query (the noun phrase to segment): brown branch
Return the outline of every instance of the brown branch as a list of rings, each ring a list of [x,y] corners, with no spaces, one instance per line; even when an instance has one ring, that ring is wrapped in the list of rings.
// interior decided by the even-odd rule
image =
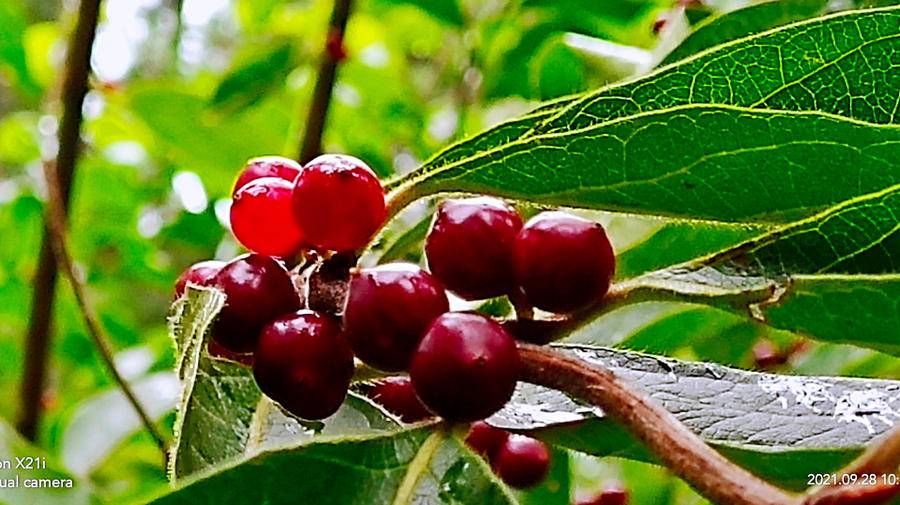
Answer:
[[[87,92],[91,53],[99,15],[100,0],[83,0],[78,11],[77,21],[69,43],[62,85],[62,115],[58,129],[57,178],[53,181],[58,187],[60,212],[64,222],[70,197],[72,181],[80,144],[79,140],[82,117],[82,103]],[[23,378],[20,389],[20,416],[17,422],[18,430],[28,439],[35,440],[41,413],[41,399],[44,389],[50,342],[50,336],[57,275],[57,266],[54,260],[49,227],[45,224],[37,270],[34,278],[31,310],[26,344]]]
[[[305,131],[298,158],[304,164],[322,153],[322,138],[337,72],[338,63],[345,57],[343,42],[344,34],[350,13],[352,0],[335,0],[325,44],[320,63],[317,79],[305,124]]]
[[[66,211],[71,190],[71,184],[80,150],[80,132],[82,121],[82,104],[87,92],[91,53],[99,14],[100,0],[82,0],[78,17],[69,46],[65,72],[62,84],[62,114],[58,135],[58,149],[56,162],[44,162],[44,173],[48,191],[42,257],[48,249],[53,255],[47,256],[50,269],[46,272],[38,271],[38,279],[50,281],[40,288],[48,292],[41,298],[47,306],[34,306],[31,313],[45,316],[43,320],[32,320],[33,326],[47,332],[28,343],[26,374],[22,389],[24,413],[20,425],[25,432],[35,433],[39,417],[39,399],[42,391],[49,347],[49,324],[55,288],[56,268],[60,267],[70,283],[85,324],[104,363],[149,432],[165,454],[166,445],[163,437],[139,403],[131,388],[115,367],[112,350],[103,334],[97,318],[87,301],[83,287],[77,277],[71,257],[68,252],[66,236]]]
[[[83,320],[102,360],[109,370],[113,378],[135,410],[146,429],[163,452],[164,458],[167,454],[167,445],[163,436],[142,406],[130,386],[116,369],[112,348],[104,333],[97,317],[87,299],[83,286],[78,278],[72,259],[68,251],[65,223],[65,217],[62,211],[60,189],[57,184],[58,176],[53,163],[47,161],[44,165],[44,173],[48,188],[48,199],[45,219],[48,225],[52,247],[58,264],[62,269],[63,274],[68,280],[73,292]]]
[[[556,389],[599,406],[609,416],[619,422],[640,440],[672,471],[714,502],[733,505],[798,505],[799,499],[749,473],[726,459],[711,448],[666,410],[621,380],[611,371],[550,349],[520,342],[519,346],[523,367],[521,380]]]

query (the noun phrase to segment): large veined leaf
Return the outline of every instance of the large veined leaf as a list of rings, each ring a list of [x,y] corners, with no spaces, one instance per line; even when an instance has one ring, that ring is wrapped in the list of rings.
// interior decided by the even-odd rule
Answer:
[[[218,290],[189,287],[187,296],[175,303],[171,320],[172,333],[181,355],[177,370],[184,387],[175,426],[176,442],[170,462],[170,475],[175,480],[235,460],[269,447],[307,442],[320,435],[334,436],[393,429],[399,424],[389,415],[366,399],[351,395],[336,414],[320,422],[304,422],[284,413],[279,406],[262,395],[249,368],[234,362],[210,356],[205,348],[211,323],[224,303],[224,295]]]
[[[789,23],[804,20],[824,11],[829,2],[825,0],[767,0],[746,8],[711,16],[701,21],[681,43],[663,59],[663,66],[723,43]]]
[[[462,441],[430,425],[387,434],[376,434],[363,437],[322,439],[305,445],[284,447],[262,452],[246,460],[224,468],[216,473],[196,478],[184,484],[182,488],[153,502],[160,505],[217,503],[274,505],[303,503],[330,504],[460,504],[511,505],[517,502],[494,476],[485,462],[465,447]]]
[[[769,192],[733,195],[735,188],[756,184],[770,172],[779,173],[779,181],[764,188],[799,187],[796,176],[807,165],[792,158],[756,165],[764,155],[757,150],[752,171],[740,164],[754,158],[752,149],[763,147],[752,140],[759,127],[752,119],[691,125],[666,123],[680,114],[670,109],[695,103],[790,111],[817,111],[873,123],[894,123],[900,81],[891,56],[900,45],[900,7],[861,11],[852,11],[791,25],[719,46],[639,79],[574,98],[565,98],[527,117],[497,127],[442,152],[417,171],[393,183],[395,209],[419,197],[445,191],[486,192],[545,203],[725,220],[783,219],[787,210],[810,212],[824,205],[839,203],[842,198],[827,190],[811,201],[802,191],[792,196],[807,203],[793,209]],[[841,134],[813,126],[822,118],[829,124],[840,124],[835,117],[810,115],[801,119],[791,115],[796,130],[777,132],[784,148],[797,140],[817,145],[815,160],[830,160],[832,147],[846,140]],[[677,177],[687,167],[697,168],[720,164],[744,171],[741,181],[720,173],[705,173],[703,184]],[[683,187],[664,185],[644,194],[642,182],[671,174]],[[716,148],[719,140],[732,140],[735,158]],[[691,204],[711,194],[713,203],[706,209]],[[840,169],[818,175],[842,173],[855,159],[844,158]],[[738,197],[718,210],[722,195]],[[764,208],[744,208],[748,197]],[[786,152],[771,144],[776,159]],[[770,124],[775,130],[785,125],[773,120]],[[805,129],[804,141],[793,137]],[[864,129],[868,127],[854,123],[842,123]],[[811,177],[803,180],[803,186],[813,182]]]
[[[793,487],[804,487],[809,473],[833,471],[853,458],[876,437],[890,429],[900,418],[900,381],[821,377],[786,376],[749,372],[706,363],[693,363],[644,354],[591,346],[569,344],[555,347],[587,361],[604,366],[647,393],[696,433],[731,459],[765,478]],[[556,391],[528,384],[520,384],[512,401],[489,422],[505,428],[525,431],[572,449],[598,455],[612,455],[652,460],[641,446],[597,408],[577,402]]]
[[[420,196],[447,191],[489,193],[543,203],[649,214],[727,221],[778,220],[799,216],[900,182],[900,167],[895,163],[900,146],[900,129],[893,126],[875,126],[824,114],[750,110],[721,106],[693,105],[640,114],[581,129],[539,135],[506,144],[457,163],[437,168],[427,165],[397,189],[393,204],[398,207]]]
[[[881,191],[848,201],[812,217],[777,229],[717,254],[646,274],[623,283],[620,287],[631,292],[634,298],[660,299],[669,298],[695,301],[747,313],[776,327],[806,334],[818,339],[867,346],[895,354],[900,353],[900,202],[900,184]]]

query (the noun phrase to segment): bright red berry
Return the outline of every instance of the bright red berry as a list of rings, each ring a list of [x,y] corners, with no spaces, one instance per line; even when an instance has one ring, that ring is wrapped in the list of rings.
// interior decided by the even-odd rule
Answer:
[[[449,303],[442,285],[436,278],[414,265],[405,263],[395,263],[357,271],[352,274],[344,317],[344,326],[358,359],[378,369],[393,371],[408,369],[413,354],[428,327],[435,318],[449,310]]]
[[[213,260],[208,260],[193,264],[180,275],[175,284],[175,297],[178,298],[184,294],[188,283],[203,286],[209,286],[216,275],[225,264],[225,262]]]
[[[512,249],[517,234],[522,226],[522,221],[515,209],[500,200],[484,197],[458,200],[445,200],[439,207],[425,244],[425,252],[430,270],[452,291],[464,299],[471,300],[490,298],[510,293],[516,287],[512,263]]]
[[[614,252],[602,226],[594,222],[561,212],[543,212],[528,221],[519,233],[515,243],[513,257],[517,280],[530,303],[540,309],[561,313],[570,312],[586,306],[602,298],[608,290],[615,268]]]
[[[473,421],[488,417],[501,408],[510,398],[516,385],[520,364],[515,341],[496,321],[481,315],[472,313],[445,313],[437,318],[428,329],[413,357],[410,372],[412,382],[418,396],[430,411],[448,420],[455,421]]]
[[[323,419],[335,413],[343,402],[352,378],[354,369],[352,351],[337,322],[325,315],[309,310],[302,310],[273,320],[262,330],[254,356],[253,372],[258,385],[264,393],[294,415],[304,419],[313,420]]]
[[[251,159],[247,162],[237,178],[233,187],[232,196],[248,183],[259,178],[270,177],[279,178],[292,183],[300,173],[301,165],[295,161],[290,159],[278,156],[266,156]]]
[[[282,179],[270,177],[254,179],[235,193],[230,211],[230,220],[232,231],[239,242],[247,248],[255,252],[271,256],[289,257],[298,253],[304,245],[303,236],[294,218],[292,206],[292,184]]]
[[[521,435],[510,435],[501,446],[492,460],[494,470],[507,485],[520,489],[532,487],[540,483],[547,475],[550,464],[550,452],[546,445],[541,441]]]
[[[307,241],[317,247],[325,250],[346,251],[354,250],[364,246],[382,225],[386,217],[385,199],[383,189],[376,175],[367,165],[357,158],[341,155],[321,155],[305,165],[295,182],[293,193],[293,203],[296,219]]]
[[[398,416],[403,422],[412,423],[431,417],[431,413],[426,409],[417,396],[408,377],[394,376],[381,379],[374,383],[368,394],[375,402],[381,405],[388,411]]]
[[[477,421],[472,424],[468,433],[465,439],[466,443],[476,452],[491,460],[510,435],[506,430],[494,427],[483,421]]]
[[[299,298],[289,274],[281,263],[270,257],[257,254],[246,254],[236,258],[224,266],[215,277],[215,286],[222,290],[226,297],[225,304],[215,320],[212,335],[216,342],[229,351],[237,353],[248,353],[254,350],[261,330],[267,323],[279,316],[297,310],[300,306]]]

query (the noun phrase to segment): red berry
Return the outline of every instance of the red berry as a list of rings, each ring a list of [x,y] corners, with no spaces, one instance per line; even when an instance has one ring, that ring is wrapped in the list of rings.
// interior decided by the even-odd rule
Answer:
[[[209,286],[216,275],[225,264],[225,262],[213,260],[208,260],[193,264],[180,275],[175,284],[175,297],[178,298],[184,294],[188,283],[203,286]]]
[[[210,356],[218,358],[230,360],[246,366],[252,366],[253,362],[253,353],[234,353],[224,348],[214,340],[209,340],[207,347],[207,351]]]
[[[301,229],[308,242],[321,249],[341,251],[355,250],[365,245],[382,225],[386,217],[386,210],[383,189],[376,175],[365,163],[351,156],[335,155],[321,155],[305,165],[295,182],[293,193],[294,214]]]
[[[331,59],[337,62],[340,62],[346,59],[348,54],[345,46],[343,42],[343,35],[340,30],[334,29],[328,33],[326,41],[326,52]]]
[[[232,193],[232,197],[244,186],[250,182],[257,179],[267,177],[275,177],[292,183],[300,173],[301,168],[300,164],[293,160],[278,156],[265,156],[251,159],[247,162],[235,182]]]
[[[337,322],[329,317],[310,310],[302,310],[273,320],[262,330],[254,357],[253,371],[257,384],[264,393],[294,415],[304,419],[313,420],[323,419],[335,413],[343,402],[352,378],[354,369],[352,351]]]
[[[437,318],[428,329],[413,357],[410,372],[412,382],[418,396],[430,411],[448,420],[455,421],[473,421],[488,417],[501,408],[510,398],[516,386],[520,363],[515,341],[500,324],[482,315],[471,313],[445,313]]]
[[[449,303],[442,285],[436,278],[412,264],[396,263],[358,271],[352,274],[344,317],[344,326],[357,357],[364,362],[378,369],[393,371],[408,369],[413,354],[428,327],[435,318],[449,310]]]
[[[440,205],[426,241],[425,250],[430,270],[452,291],[464,299],[470,300],[490,298],[510,293],[516,287],[511,259],[514,241],[522,225],[522,220],[514,209],[502,201],[493,198],[481,197],[461,200],[447,200]]]
[[[624,489],[618,488],[610,488],[601,492],[592,498],[576,502],[576,505],[626,505],[628,502],[628,494]]]
[[[224,266],[215,277],[215,286],[222,290],[226,296],[225,304],[214,322],[212,335],[216,342],[229,351],[237,353],[246,353],[254,350],[261,330],[268,322],[284,314],[297,310],[300,306],[300,301],[289,274],[283,265],[271,257],[255,254],[246,254],[236,258]]]
[[[509,436],[509,432],[492,426],[483,421],[478,421],[472,424],[465,440],[468,445],[476,452],[484,456],[490,461],[495,455],[500,448],[506,441]]]
[[[541,482],[547,475],[550,463],[550,453],[546,445],[541,441],[521,435],[510,435],[504,444],[500,447],[492,461],[495,471],[506,484],[515,488],[522,489],[534,486]]]
[[[596,223],[561,212],[543,212],[527,222],[518,235],[514,247],[514,265],[517,279],[529,302],[537,308],[553,312],[570,312],[586,306],[602,298],[608,290],[615,268],[614,252],[602,226]]]
[[[250,250],[264,255],[287,257],[297,254],[303,247],[303,236],[294,218],[291,201],[292,191],[292,184],[280,178],[267,177],[253,180],[236,192],[230,211],[230,219],[232,231],[239,242]]]
[[[410,423],[422,420],[431,417],[431,413],[423,405],[416,395],[409,378],[407,377],[394,376],[381,379],[374,384],[368,394],[376,402],[381,405],[388,411],[398,416],[403,422]]]

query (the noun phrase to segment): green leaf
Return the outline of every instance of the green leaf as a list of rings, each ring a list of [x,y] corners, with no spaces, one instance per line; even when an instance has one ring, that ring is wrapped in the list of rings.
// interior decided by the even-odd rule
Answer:
[[[418,170],[390,184],[394,210],[421,196],[448,191],[471,191],[529,199],[542,203],[721,220],[780,220],[814,210],[893,183],[895,170],[883,164],[894,149],[895,130],[875,128],[825,115],[746,111],[724,107],[716,109],[689,108],[690,103],[792,111],[816,111],[874,123],[894,123],[899,85],[890,55],[900,47],[900,7],[882,9],[846,12],[793,25],[725,44],[631,82],[602,89],[573,100],[569,98],[529,116],[497,127],[442,152]],[[859,180],[864,191],[853,191],[857,178],[844,187],[825,177],[854,172],[856,162],[868,164],[868,147],[882,160],[871,180]],[[867,144],[864,138],[873,135],[887,137]],[[832,192],[840,187],[847,190],[842,198]],[[846,147],[862,140],[867,146]]]
[[[232,70],[223,78],[211,99],[210,104],[213,108],[230,113],[244,109],[259,102],[268,92],[281,86],[293,67],[292,54],[292,44],[285,42],[261,52],[261,54],[254,53],[252,60],[238,66]]]
[[[630,116],[583,129],[538,135],[515,141],[439,168],[428,164],[393,188],[392,206],[396,209],[422,196],[449,191],[488,193],[552,205],[564,205],[626,212],[725,221],[781,221],[802,216],[831,205],[900,182],[900,167],[896,163],[900,130],[892,126],[877,126],[819,113],[756,111],[723,106],[693,105]]]
[[[416,503],[441,504],[477,503],[486,505],[515,504],[515,500],[493,475],[485,462],[467,449],[461,441],[430,425],[388,434],[379,434],[349,438],[323,439],[305,445],[284,447],[270,452],[264,452],[211,474],[193,479],[171,494],[152,502],[159,505],[194,504],[199,500],[205,503],[260,504],[274,505],[312,502],[323,505],[332,504],[346,505],[379,503],[401,505]]]
[[[36,447],[21,438],[11,426],[0,420],[0,480],[3,484],[0,488],[0,502],[10,504],[63,505],[86,505],[95,503],[96,499],[88,486],[65,472],[58,469],[56,462],[49,458],[42,449]],[[24,465],[20,468],[16,468],[19,461]]]
[[[36,83],[29,71],[26,53],[24,45],[24,38],[27,27],[27,20],[22,8],[18,4],[10,2],[4,2],[0,7],[0,70],[10,77],[17,90],[27,99],[36,99],[41,96],[42,89],[40,85]]]
[[[620,284],[620,288],[644,299],[673,299],[688,300],[746,313],[777,328],[807,334],[817,339],[840,343],[851,343],[895,354],[900,353],[900,290],[900,184],[887,189],[845,202],[812,217],[779,228],[713,255],[646,274]]]
[[[900,417],[900,382],[844,378],[787,376],[749,372],[706,363],[692,363],[638,353],[584,345],[555,345],[560,349],[587,361],[605,366],[630,383],[638,386],[692,430],[728,457],[762,477],[796,488],[804,488],[808,474],[835,470],[853,458],[877,436],[889,430]],[[599,409],[573,401],[561,392],[521,383],[511,402],[490,420],[493,425],[523,431],[571,449],[597,455],[612,455],[645,460],[651,459],[644,449],[615,423],[604,417]]]
[[[720,44],[793,22],[804,20],[823,12],[829,2],[825,0],[769,0],[740,9],[708,17],[698,24],[691,34],[666,56],[661,65],[666,65]]]
[[[147,125],[155,140],[166,154],[180,166],[203,174],[205,184],[212,196],[229,194],[235,173],[250,157],[281,152],[289,128],[291,111],[274,101],[266,101],[241,113],[237,118],[221,114],[209,109],[205,99],[173,86],[153,84],[135,85],[129,97],[131,110]]]
[[[176,370],[184,386],[175,425],[176,442],[170,462],[170,476],[176,480],[271,447],[312,441],[319,435],[343,435],[394,429],[399,425],[392,417],[366,399],[351,395],[336,414],[320,422],[301,421],[287,414],[260,392],[249,368],[234,362],[212,357],[205,350],[211,323],[225,302],[225,296],[219,290],[190,286],[186,296],[175,302],[170,319],[171,331],[180,355]]]

